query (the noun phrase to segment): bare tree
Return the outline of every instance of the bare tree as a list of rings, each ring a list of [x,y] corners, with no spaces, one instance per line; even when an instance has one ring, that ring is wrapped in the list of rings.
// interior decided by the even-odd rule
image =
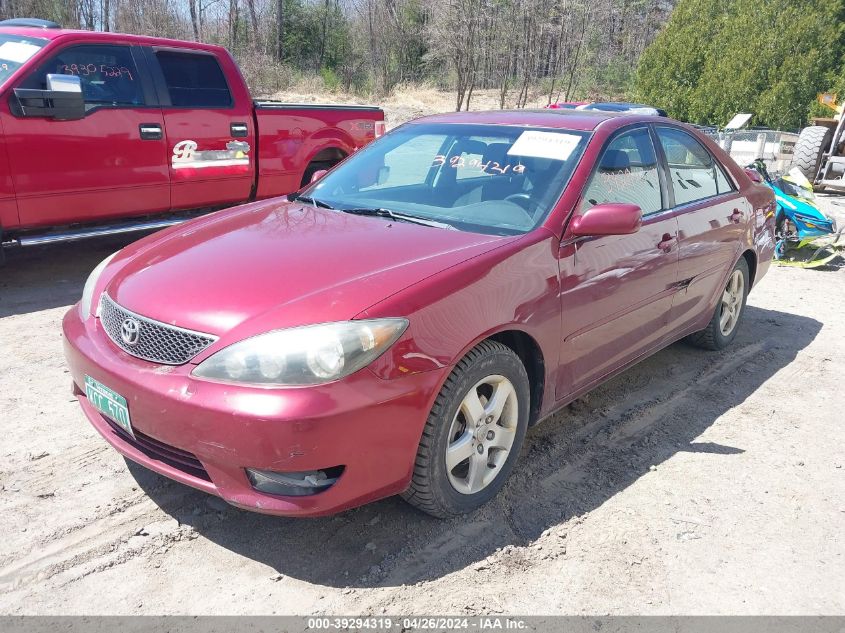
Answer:
[[[243,65],[247,78],[260,89],[264,82],[273,86],[297,72],[319,72],[325,67],[336,73],[345,89],[387,93],[400,83],[424,80],[454,91],[456,110],[470,109],[479,90],[494,90],[500,107],[522,107],[539,97],[549,102],[588,96],[621,97],[642,52],[669,17],[675,0],[0,0],[0,17],[40,17],[54,20],[68,27],[161,35],[227,45]]]

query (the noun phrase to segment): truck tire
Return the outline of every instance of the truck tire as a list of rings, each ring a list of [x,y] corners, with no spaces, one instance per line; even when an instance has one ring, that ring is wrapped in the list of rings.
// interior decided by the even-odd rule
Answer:
[[[333,162],[329,161],[315,161],[308,165],[304,173],[301,183],[300,188],[304,187],[310,183],[313,176],[317,171],[331,169],[337,161]]]
[[[792,165],[798,168],[810,182],[814,182],[820,168],[823,153],[830,147],[833,131],[830,127],[822,126],[810,126],[802,130],[796,143],[794,149]]]

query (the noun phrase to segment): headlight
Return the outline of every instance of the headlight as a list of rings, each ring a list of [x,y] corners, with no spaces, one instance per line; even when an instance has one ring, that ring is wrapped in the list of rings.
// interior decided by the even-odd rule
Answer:
[[[194,376],[248,384],[289,386],[320,384],[336,380],[351,374],[374,361],[402,335],[408,324],[407,319],[390,318],[385,319],[342,322],[300,327],[275,331],[253,337],[226,347],[201,363],[193,372]]]
[[[104,269],[117,253],[117,251],[106,258],[97,265],[89,275],[84,286],[82,296],[80,302],[80,311],[83,320],[87,320],[90,316],[92,311],[92,305],[94,289],[101,274]]]

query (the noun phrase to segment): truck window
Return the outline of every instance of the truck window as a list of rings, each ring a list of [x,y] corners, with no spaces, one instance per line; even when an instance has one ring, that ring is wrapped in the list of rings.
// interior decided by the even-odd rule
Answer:
[[[156,56],[162,70],[172,105],[177,107],[200,108],[229,108],[233,102],[225,77],[215,57],[207,54],[195,54],[166,51],[157,51]]]
[[[11,74],[27,61],[48,42],[44,39],[5,34],[0,34],[0,86],[12,75]]]
[[[59,51],[29,76],[21,86],[25,88],[46,89],[46,74],[64,74],[80,76],[85,103],[103,106],[140,106],[144,104],[141,82],[129,48],[125,46],[103,45],[84,45],[70,47]]]

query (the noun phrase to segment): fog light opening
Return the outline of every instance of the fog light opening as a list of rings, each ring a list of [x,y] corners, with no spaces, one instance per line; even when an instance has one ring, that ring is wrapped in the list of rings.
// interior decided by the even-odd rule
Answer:
[[[245,469],[252,488],[262,493],[283,496],[307,496],[317,494],[326,490],[335,484],[344,470],[344,465],[318,470],[294,472],[280,472],[251,469]]]

